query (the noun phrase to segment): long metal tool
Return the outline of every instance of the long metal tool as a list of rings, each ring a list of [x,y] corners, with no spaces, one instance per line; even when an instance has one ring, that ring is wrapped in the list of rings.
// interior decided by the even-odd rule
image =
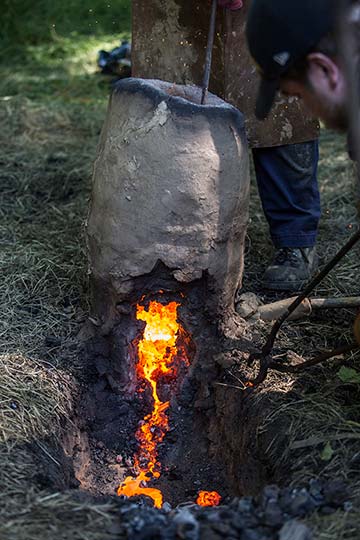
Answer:
[[[207,45],[206,52],[205,65],[204,76],[202,86],[202,91],[201,104],[204,105],[206,101],[209,85],[211,70],[212,60],[212,56],[215,34],[216,21],[217,7],[217,0],[212,0],[210,22]]]
[[[251,382],[254,387],[262,383],[265,379],[267,375],[269,367],[271,367],[272,360],[270,354],[273,348],[275,340],[280,329],[284,323],[288,318],[303,301],[304,299],[308,297],[313,290],[342,259],[360,239],[360,228],[339,251],[308,284],[303,291],[294,301],[283,314],[274,324],[268,337],[260,353],[251,354],[249,360],[250,363],[255,360],[260,360],[260,367],[257,377]]]

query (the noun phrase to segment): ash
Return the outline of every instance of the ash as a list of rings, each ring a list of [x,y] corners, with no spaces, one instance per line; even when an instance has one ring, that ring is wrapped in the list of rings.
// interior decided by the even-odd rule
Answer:
[[[308,526],[300,521],[315,512],[325,515],[335,512],[337,509],[350,510],[349,494],[343,482],[335,480],[322,483],[313,479],[308,486],[301,489],[281,488],[275,485],[266,486],[258,498],[248,497],[236,498],[218,507],[201,507],[191,503],[183,503],[173,510],[166,502],[162,510],[153,509],[146,498],[133,498],[129,500],[118,500],[118,519],[112,527],[117,539],[136,540],[236,540],[312,540],[312,533]]]

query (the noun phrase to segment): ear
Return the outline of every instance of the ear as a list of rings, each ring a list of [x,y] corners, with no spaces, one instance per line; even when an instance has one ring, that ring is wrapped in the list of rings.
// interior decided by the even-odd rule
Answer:
[[[338,65],[334,60],[322,53],[318,52],[314,52],[307,55],[308,65],[308,79],[314,84],[328,85],[330,90],[334,91],[339,85],[341,78],[341,73]]]

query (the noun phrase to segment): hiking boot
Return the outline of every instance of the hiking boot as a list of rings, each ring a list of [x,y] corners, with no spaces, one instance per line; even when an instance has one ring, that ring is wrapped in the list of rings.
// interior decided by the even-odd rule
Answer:
[[[318,259],[315,246],[309,248],[281,248],[277,250],[271,263],[265,272],[262,281],[263,287],[271,290],[282,291],[300,291],[316,270],[318,265]]]

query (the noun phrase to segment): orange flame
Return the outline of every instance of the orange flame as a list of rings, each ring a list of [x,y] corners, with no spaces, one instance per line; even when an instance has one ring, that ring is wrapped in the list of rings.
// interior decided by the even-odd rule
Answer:
[[[157,445],[162,442],[170,426],[166,412],[169,406],[169,401],[162,402],[158,395],[157,383],[162,375],[176,375],[177,369],[175,359],[178,351],[176,343],[178,335],[184,331],[177,321],[177,309],[179,304],[175,302],[164,305],[156,301],[151,301],[147,312],[142,304],[137,306],[137,318],[146,322],[143,338],[138,342],[138,355],[137,374],[140,379],[148,381],[151,386],[154,403],[152,412],[146,416],[140,424],[135,436],[139,444],[139,449],[134,458],[134,467],[137,472],[136,478],[128,476],[118,489],[117,494],[129,497],[137,495],[146,495],[153,499],[155,507],[162,508],[162,494],[160,490],[147,487],[147,483],[154,478],[159,478],[161,466],[157,459]],[[188,366],[188,359],[181,354],[181,362]]]
[[[219,505],[221,500],[221,496],[215,491],[200,491],[196,502],[199,506],[217,506]]]

